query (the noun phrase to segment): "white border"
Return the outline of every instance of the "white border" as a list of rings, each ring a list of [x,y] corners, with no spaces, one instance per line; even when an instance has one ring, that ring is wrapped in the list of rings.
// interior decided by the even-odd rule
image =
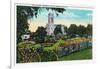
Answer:
[[[90,9],[94,11],[94,8],[89,6],[90,7],[78,6],[80,7],[76,6],[69,5],[65,6],[67,5],[60,6],[52,5],[46,5],[32,4],[30,4],[26,3],[28,4],[24,3],[26,4],[18,3],[14,4],[16,3],[13,4],[15,5],[11,4],[12,9],[11,7],[11,65],[10,63],[11,67],[12,68],[21,67],[28,68],[26,67],[31,67],[32,68],[33,67],[38,68],[39,66],[42,67],[48,66],[49,64],[53,66],[55,65],[55,64],[59,66],[60,65],[64,66],[62,65],[64,64],[71,65],[84,64],[84,63],[87,64],[95,61],[91,60],[80,60],[82,61],[78,60],[68,61],[62,61],[52,62],[48,62],[44,63],[46,62],[38,63],[30,63],[18,64],[17,65],[15,61],[17,60],[15,60],[16,58],[15,54],[16,56],[16,43],[15,39],[16,41],[15,35],[16,37],[16,5],[23,5],[27,6],[25,5],[31,6],[35,5],[33,6],[37,5],[35,6],[41,6],[46,7],[44,6],[49,7],[50,6],[51,7],[55,7],[53,6],[60,7],[74,7],[78,8],[76,7],[86,9]],[[93,21],[94,23],[94,19],[93,17]],[[93,45],[94,47],[94,44]],[[93,57],[94,59],[94,56]]]

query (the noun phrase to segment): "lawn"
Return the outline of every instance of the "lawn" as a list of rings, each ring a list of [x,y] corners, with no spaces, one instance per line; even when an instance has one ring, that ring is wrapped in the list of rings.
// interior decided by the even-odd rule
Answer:
[[[77,52],[75,52],[67,56],[63,56],[59,58],[59,61],[70,60],[81,60],[92,59],[92,48],[88,48],[81,51]]]

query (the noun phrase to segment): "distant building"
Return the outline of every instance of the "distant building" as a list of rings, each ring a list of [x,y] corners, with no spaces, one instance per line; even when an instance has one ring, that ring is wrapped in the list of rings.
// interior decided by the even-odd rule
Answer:
[[[46,31],[48,36],[49,35],[53,36],[54,35],[54,31],[57,25],[58,24],[54,24],[54,15],[51,11],[49,14],[48,12],[48,22],[46,26]],[[64,29],[64,25],[61,25],[62,34],[65,35],[66,33]]]
[[[24,34],[21,36],[21,37],[23,41],[25,40],[29,40],[30,36],[30,33],[28,32]]]

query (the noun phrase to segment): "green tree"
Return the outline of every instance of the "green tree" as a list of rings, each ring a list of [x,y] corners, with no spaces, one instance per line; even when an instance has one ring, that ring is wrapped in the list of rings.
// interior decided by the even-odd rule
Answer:
[[[33,41],[34,41],[34,38],[36,34],[34,33],[36,32],[31,32],[30,35],[30,40]]]
[[[33,11],[34,12],[36,13],[34,13],[35,15],[36,16],[38,12],[37,13],[36,11],[40,8],[36,8],[35,10],[32,10],[32,7],[28,6],[17,6],[17,42],[18,44],[21,40],[21,35],[25,33],[26,31],[26,29],[27,31],[29,27],[28,24],[28,18],[32,17],[33,15]]]
[[[86,31],[87,35],[92,35],[92,24],[88,24],[86,28]]]
[[[46,34],[47,33],[45,28],[41,26],[40,28],[39,26],[35,33],[36,34],[35,39],[36,37],[35,41],[40,43],[44,42]]]
[[[68,29],[65,25],[64,28],[64,29],[66,33],[68,33]]]
[[[75,37],[75,36],[77,33],[77,25],[73,24],[72,23],[68,29],[68,33],[71,37]]]
[[[77,30],[78,35],[82,37],[83,36],[86,34],[86,27],[82,25],[79,25],[78,28],[78,32]]]
[[[56,35],[60,33],[62,33],[61,26],[62,25],[57,25],[54,31],[55,36]]]

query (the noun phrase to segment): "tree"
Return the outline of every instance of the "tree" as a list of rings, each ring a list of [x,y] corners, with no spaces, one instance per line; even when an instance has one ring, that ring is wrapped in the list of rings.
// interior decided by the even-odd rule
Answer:
[[[36,8],[35,10],[32,10],[32,7],[28,6],[27,7],[25,6],[17,6],[17,43],[21,42],[21,35],[25,33],[26,31],[26,29],[27,31],[29,27],[28,24],[28,18],[32,17],[33,16],[33,12],[36,12],[34,13],[36,17],[37,13],[36,11],[40,8]]]
[[[66,33],[68,33],[68,29],[65,25],[64,28],[64,29]]]
[[[54,31],[55,36],[56,35],[60,33],[62,33],[61,26],[62,25],[57,25]]]
[[[40,28],[39,26],[35,33],[36,34],[35,39],[36,37],[35,41],[40,43],[44,42],[46,34],[47,33],[45,28],[41,26]]]
[[[69,28],[68,29],[68,33],[71,37],[75,37],[75,36],[77,33],[77,26],[75,24],[71,24]]]
[[[30,36],[30,40],[33,41],[34,41],[35,33],[36,32],[31,32]]]
[[[35,16],[36,18],[39,12],[41,12],[41,8],[43,7],[39,7],[25,6],[17,6],[17,43],[21,42],[21,35],[25,33],[26,31],[26,29],[27,31],[29,27],[28,24],[28,19],[29,19]],[[54,11],[59,12],[55,14],[59,15],[57,14],[59,13],[64,13],[62,12],[66,9],[62,8],[44,8],[48,10],[49,9],[56,10]]]
[[[78,35],[82,37],[83,36],[86,34],[86,27],[82,26],[84,25],[79,25],[78,28],[78,32],[77,30]]]
[[[86,28],[86,31],[87,35],[92,35],[92,24],[88,24]]]

